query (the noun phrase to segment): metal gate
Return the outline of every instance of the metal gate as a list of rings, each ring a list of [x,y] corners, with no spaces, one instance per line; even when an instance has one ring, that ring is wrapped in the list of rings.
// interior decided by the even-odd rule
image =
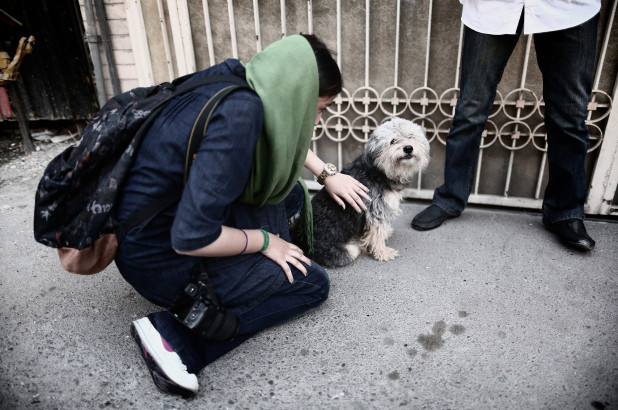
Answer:
[[[461,5],[453,0],[408,1],[404,0],[375,1],[333,0],[305,1],[265,0],[126,0],[124,4],[138,85],[149,85],[202,69],[231,57],[247,61],[257,52],[283,36],[300,32],[315,33],[332,49],[343,73],[345,89],[322,119],[314,134],[313,148],[320,157],[341,167],[360,153],[372,130],[385,119],[395,116],[412,119],[424,127],[431,142],[432,158],[430,166],[406,191],[406,198],[431,199],[434,188],[442,183],[445,143],[457,100],[463,26],[460,21]],[[539,209],[547,180],[546,137],[543,122],[542,77],[535,62],[535,52],[531,36],[522,36],[504,73],[487,127],[483,133],[475,184],[469,203]],[[609,0],[602,3],[594,89],[589,106],[588,124],[591,140],[586,166],[590,189],[586,207],[586,213],[600,215],[618,215],[616,188],[618,184],[618,112],[612,111],[618,68],[617,29],[614,19],[618,0]],[[312,189],[320,187],[308,173],[303,175]]]

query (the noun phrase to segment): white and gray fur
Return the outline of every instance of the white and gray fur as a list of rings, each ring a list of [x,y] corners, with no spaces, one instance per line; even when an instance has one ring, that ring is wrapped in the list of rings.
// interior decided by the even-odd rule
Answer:
[[[314,225],[314,252],[309,256],[325,267],[343,266],[351,263],[362,253],[370,254],[376,259],[382,261],[391,260],[398,256],[397,250],[386,246],[386,240],[392,235],[393,229],[391,223],[400,212],[400,205],[405,187],[417,173],[423,170],[429,164],[429,144],[422,128],[411,121],[399,118],[394,118],[379,125],[371,135],[362,154],[340,171],[352,176],[369,188],[370,202],[365,201],[368,210],[359,214],[349,204],[343,209],[333,200],[324,188],[315,195],[312,201]]]

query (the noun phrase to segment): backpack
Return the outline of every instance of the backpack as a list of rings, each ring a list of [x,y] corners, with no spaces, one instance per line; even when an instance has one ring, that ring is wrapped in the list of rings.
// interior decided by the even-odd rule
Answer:
[[[73,273],[92,274],[102,271],[114,259],[118,245],[128,230],[152,218],[173,203],[180,199],[181,193],[169,195],[139,210],[122,225],[115,218],[115,202],[143,139],[157,115],[172,98],[201,86],[217,82],[233,83],[218,92],[207,102],[196,120],[189,139],[185,169],[185,183],[190,166],[206,128],[210,116],[218,104],[226,95],[239,88],[250,88],[244,79],[233,76],[212,76],[185,83],[193,75],[187,75],[176,80],[149,87],[139,87],[120,94],[110,99],[85,128],[77,142],[57,156],[47,165],[36,191],[34,211],[34,235],[36,242],[57,249],[63,269]]]

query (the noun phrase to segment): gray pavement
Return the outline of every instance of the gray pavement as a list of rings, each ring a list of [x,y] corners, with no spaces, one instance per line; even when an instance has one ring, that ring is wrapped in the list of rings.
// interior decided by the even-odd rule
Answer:
[[[124,282],[114,265],[94,276],[78,276],[62,271],[54,251],[35,242],[32,236],[33,197],[38,178],[13,177],[0,184],[0,409],[81,409],[110,408],[161,409],[209,408],[251,409],[385,409],[389,408],[468,409],[618,409],[618,220],[588,220],[586,225],[598,248],[589,255],[563,247],[542,226],[539,213],[470,207],[462,216],[433,231],[419,232],[408,227],[411,219],[427,203],[406,202],[389,245],[399,249],[401,256],[392,262],[378,262],[363,255],[353,266],[329,271],[332,283],[330,298],[322,306],[297,320],[266,330],[203,370],[198,376],[201,391],[190,401],[158,392],[129,334],[130,322],[158,308],[144,300]]]

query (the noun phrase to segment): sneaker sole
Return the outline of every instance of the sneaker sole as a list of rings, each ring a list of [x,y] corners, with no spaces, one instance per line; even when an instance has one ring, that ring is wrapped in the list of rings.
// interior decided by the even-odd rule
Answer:
[[[134,322],[131,326],[131,334],[135,341],[139,349],[141,355],[145,362],[155,384],[158,388],[164,392],[172,394],[180,395],[186,398],[189,397],[194,396],[197,392],[182,386],[172,381],[168,375],[164,372],[153,358],[152,348],[142,341],[142,337],[140,337],[140,330],[138,330]]]

